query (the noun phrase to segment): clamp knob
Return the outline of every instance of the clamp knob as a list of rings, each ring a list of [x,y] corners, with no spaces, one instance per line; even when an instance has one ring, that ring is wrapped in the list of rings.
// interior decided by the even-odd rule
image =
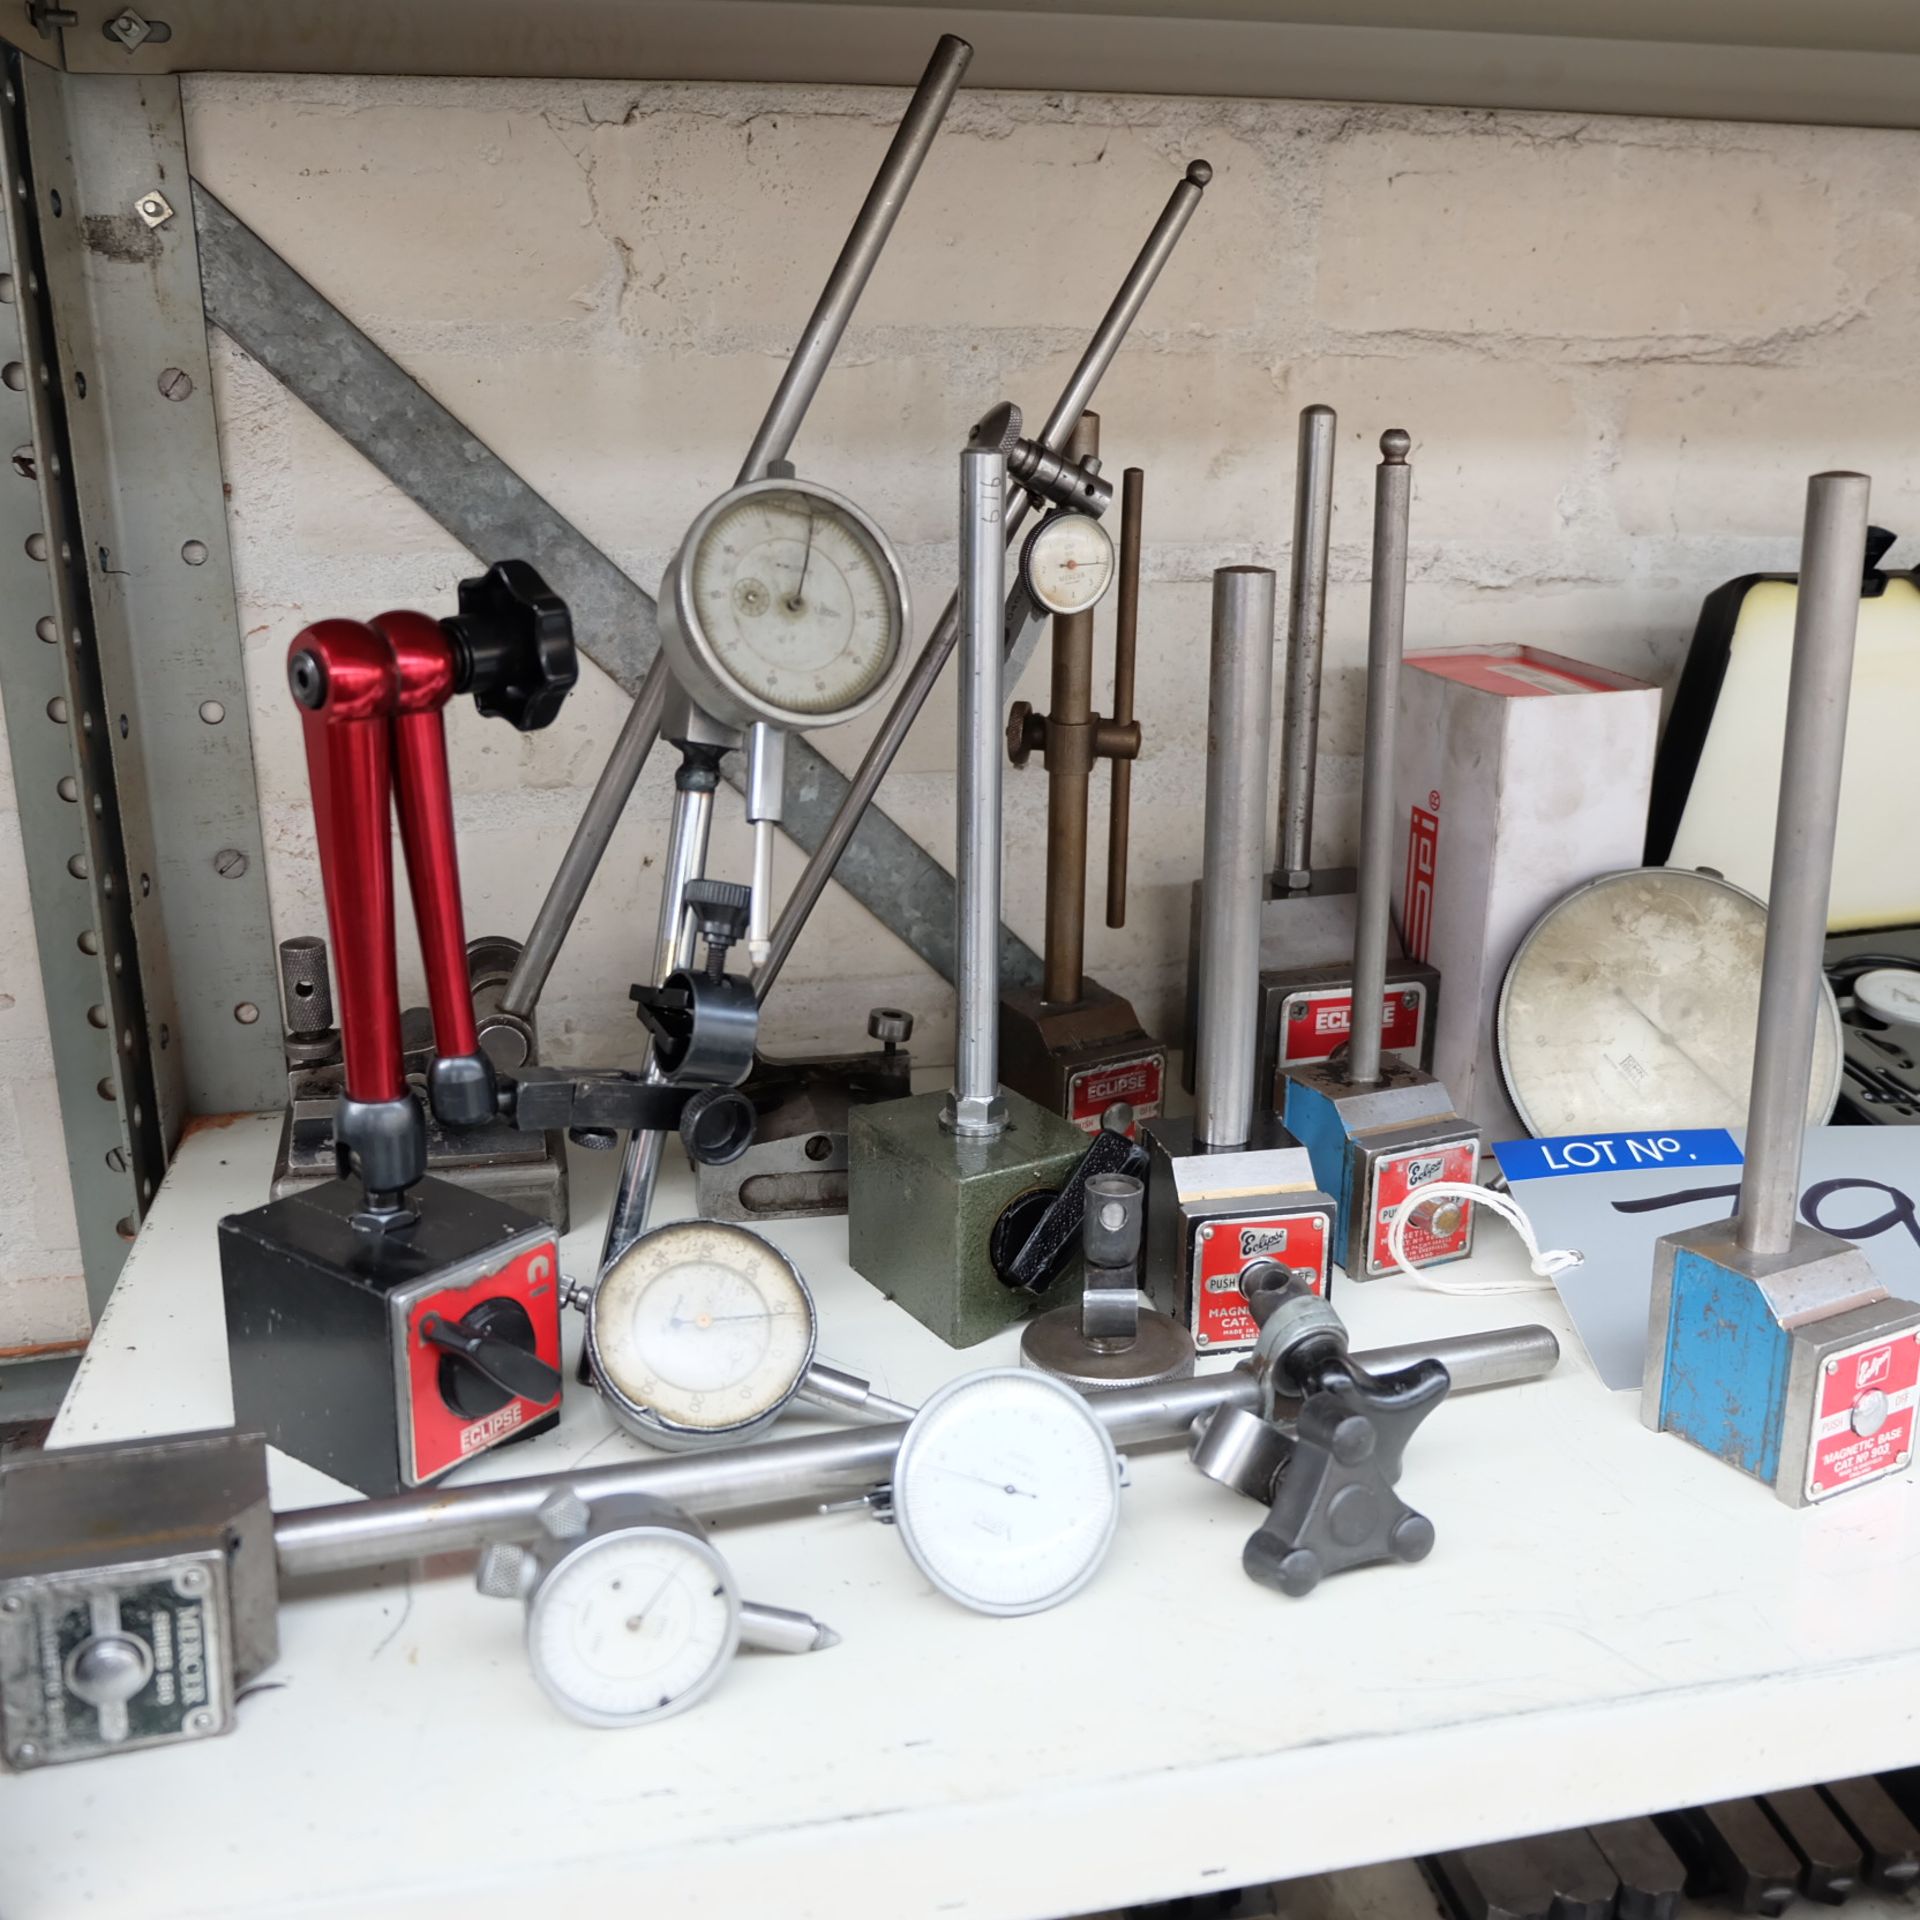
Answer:
[[[1319,1358],[1276,1484],[1270,1515],[1243,1548],[1243,1568],[1253,1580],[1297,1598],[1311,1591],[1325,1575],[1388,1560],[1415,1562],[1425,1557],[1435,1543],[1432,1522],[1405,1504],[1394,1491],[1410,1436],[1450,1389],[1446,1367],[1434,1358],[1377,1378],[1339,1351]]]
[[[507,559],[493,564],[485,575],[458,583],[459,614],[439,622],[455,654],[455,691],[472,693],[482,716],[504,718],[522,733],[539,730],[551,723],[578,677],[578,663],[569,610],[528,562]]]
[[[684,906],[693,913],[696,928],[707,947],[707,972],[716,977],[724,971],[725,953],[745,936],[750,922],[751,888],[742,884],[702,878],[687,881],[683,895]]]

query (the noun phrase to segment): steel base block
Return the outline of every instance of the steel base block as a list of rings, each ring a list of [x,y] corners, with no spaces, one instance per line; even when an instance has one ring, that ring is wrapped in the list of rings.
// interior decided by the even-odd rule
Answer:
[[[1000,1056],[1002,1085],[1069,1119],[1086,1134],[1099,1131],[1102,1113],[1117,1101],[1133,1107],[1137,1122],[1151,1119],[1161,1112],[1167,1064],[1166,1049],[1146,1034],[1130,1002],[1087,977],[1078,1001],[1057,1003],[1043,1001],[1038,987],[1015,987],[1003,993],[1000,1004]]]
[[[1674,1433],[1771,1487],[1778,1500],[1801,1507],[1906,1469],[1913,1455],[1920,1386],[1920,1305],[1888,1296],[1863,1252],[1848,1242],[1797,1223],[1787,1252],[1776,1256],[1753,1256],[1738,1246],[1730,1219],[1672,1234],[1657,1242],[1641,1415],[1647,1426]]]
[[[1337,1067],[1307,1069],[1283,1077],[1285,1123],[1307,1147],[1319,1183],[1336,1198],[1336,1259],[1351,1280],[1373,1279],[1395,1270],[1388,1252],[1388,1224],[1394,1212],[1418,1187],[1439,1181],[1473,1182],[1479,1158],[1479,1131],[1454,1111],[1445,1087],[1418,1069],[1388,1068],[1379,1082],[1368,1088],[1352,1088]],[[1425,1218],[1417,1212],[1404,1239],[1407,1258],[1415,1266],[1432,1266],[1464,1258],[1472,1251],[1473,1210],[1470,1204],[1444,1201]]]
[[[1006,1129],[993,1139],[968,1139],[940,1127],[944,1092],[853,1108],[849,1115],[848,1258],[854,1269],[951,1346],[972,1346],[1032,1311],[1059,1305],[1074,1295],[1078,1279],[1071,1272],[1038,1300],[1013,1292],[996,1276],[989,1255],[989,1235],[1002,1210],[1031,1189],[1060,1187],[1086,1149],[1086,1136],[1063,1118],[1008,1090]]]
[[[1149,1164],[1144,1285],[1155,1306],[1186,1329],[1202,1353],[1249,1351],[1256,1345],[1259,1333],[1240,1286],[1240,1274],[1253,1262],[1279,1262],[1320,1293],[1326,1293],[1335,1212],[1332,1199],[1316,1187],[1311,1159],[1303,1146],[1272,1116],[1256,1114],[1250,1142],[1237,1149],[1210,1149],[1195,1142],[1191,1119],[1157,1120],[1145,1130]]]

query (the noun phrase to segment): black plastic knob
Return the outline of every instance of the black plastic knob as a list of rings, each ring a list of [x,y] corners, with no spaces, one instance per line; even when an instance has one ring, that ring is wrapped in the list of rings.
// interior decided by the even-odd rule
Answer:
[[[456,654],[456,690],[472,694],[481,715],[505,719],[522,733],[540,730],[552,722],[578,678],[578,660],[568,607],[527,561],[506,559],[491,566],[485,575],[458,584],[459,614],[440,623]]]
[[[500,1295],[481,1302],[456,1323],[431,1313],[420,1322],[420,1339],[442,1352],[438,1386],[449,1407],[466,1419],[482,1418],[519,1397],[544,1405],[560,1392],[563,1376],[538,1357],[532,1320],[520,1303]]]

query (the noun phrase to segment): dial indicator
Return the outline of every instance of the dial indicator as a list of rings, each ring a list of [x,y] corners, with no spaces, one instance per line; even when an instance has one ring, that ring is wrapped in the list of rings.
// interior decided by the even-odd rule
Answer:
[[[643,1236],[609,1268],[591,1302],[588,1331],[590,1362],[596,1377],[643,1436],[660,1444],[689,1446],[736,1438],[771,1421],[796,1393],[815,1355],[816,1317],[811,1294],[793,1264],[767,1241],[743,1227],[695,1220],[666,1226]]]
[[[661,634],[676,676],[701,707],[732,726],[764,721],[788,727],[815,727],[849,720],[885,696],[901,658],[907,613],[904,572],[879,527],[849,500],[811,483],[791,479],[752,482],[719,498],[696,519],[672,564],[661,597]]]
[[[527,1649],[536,1676],[551,1700],[573,1718],[594,1725],[623,1726],[668,1716],[694,1703],[712,1687],[740,1641],[740,1602],[727,1567],[712,1546],[689,1530],[662,1525],[625,1528],[583,1541],[556,1564],[534,1593],[527,1621]]]
[[[1113,543],[1101,523],[1088,514],[1066,511],[1048,516],[1028,538],[1021,557],[1027,586],[1040,605],[1057,615],[1089,610],[1103,598],[1114,578],[1116,563]]]
[[[1112,1442],[1083,1398],[1051,1377],[1020,1369],[995,1369],[956,1379],[930,1397],[912,1423],[896,1461],[892,1492],[893,1515],[910,1556],[941,1593],[976,1611],[1005,1616],[1043,1610],[1067,1598],[1090,1580],[1105,1556],[1117,1523],[1121,1469]]]

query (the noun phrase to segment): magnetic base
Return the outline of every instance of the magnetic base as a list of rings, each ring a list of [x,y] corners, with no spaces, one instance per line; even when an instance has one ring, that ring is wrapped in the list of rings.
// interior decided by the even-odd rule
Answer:
[[[1158,1119],[1143,1130],[1149,1156],[1145,1275],[1153,1302],[1190,1333],[1196,1347],[1203,1352],[1244,1351],[1255,1346],[1259,1333],[1238,1281],[1242,1270],[1257,1260],[1287,1265],[1306,1284],[1325,1292],[1332,1241],[1333,1201],[1315,1188],[1312,1159],[1273,1115],[1256,1115],[1250,1140],[1239,1148],[1213,1150],[1195,1140],[1190,1118]]]
[[[1028,1322],[1021,1336],[1021,1365],[1047,1373],[1086,1394],[1154,1384],[1193,1376],[1197,1351],[1188,1332],[1169,1316],[1147,1307],[1140,1312],[1136,1336],[1122,1348],[1103,1343],[1107,1351],[1087,1341],[1081,1330],[1081,1308],[1077,1302],[1050,1310]]]
[[[500,1393],[486,1406],[467,1404],[445,1352],[424,1341],[419,1329],[429,1313],[455,1323],[484,1302],[498,1299],[519,1306],[537,1356],[556,1370],[560,1363],[558,1253],[552,1230],[520,1211],[430,1176],[408,1193],[414,1224],[379,1233],[355,1225],[364,1201],[358,1182],[335,1180],[219,1221],[218,1240],[236,1427],[264,1434],[270,1444],[368,1495],[388,1495],[421,1485],[486,1450],[549,1429],[558,1421],[559,1394],[543,1404]]]
[[[1804,1506],[1902,1471],[1912,1462],[1920,1398],[1920,1306],[1887,1295],[1864,1253],[1850,1243],[1797,1223],[1785,1254],[1759,1257],[1738,1247],[1732,1220],[1666,1235],[1657,1243],[1641,1415],[1647,1426],[1674,1433],[1766,1484],[1785,1505]]]
[[[1319,1183],[1337,1202],[1336,1257],[1349,1279],[1377,1278],[1396,1270],[1388,1250],[1388,1227],[1394,1213],[1419,1187],[1441,1181],[1472,1183],[1480,1157],[1478,1129],[1455,1112],[1444,1085],[1417,1069],[1389,1066],[1373,1086],[1353,1088],[1339,1066],[1304,1069],[1282,1077],[1285,1123],[1307,1147]],[[1464,1258],[1472,1251],[1473,1207],[1445,1200],[1432,1209],[1417,1212],[1405,1235],[1404,1250],[1410,1263],[1421,1268]]]
[[[1089,978],[1083,978],[1081,998],[1071,1002],[1044,1002],[1037,987],[1016,987],[1003,993],[1000,1006],[1000,1056],[1002,1084],[1091,1133],[1098,1131],[1102,1113],[1117,1101],[1133,1106],[1137,1120],[1151,1119],[1161,1111],[1167,1064],[1166,1049],[1146,1034],[1130,1002]]]
[[[848,1252],[851,1266],[951,1346],[970,1347],[1035,1309],[1060,1304],[1073,1288],[1069,1275],[1036,1302],[1008,1288],[993,1271],[988,1249],[991,1230],[1004,1207],[1024,1192],[1061,1185],[1086,1149],[1086,1136],[1071,1124],[1015,1092],[1005,1093],[1009,1125],[992,1140],[973,1140],[948,1132],[938,1124],[944,1092],[853,1108],[849,1116]]]

